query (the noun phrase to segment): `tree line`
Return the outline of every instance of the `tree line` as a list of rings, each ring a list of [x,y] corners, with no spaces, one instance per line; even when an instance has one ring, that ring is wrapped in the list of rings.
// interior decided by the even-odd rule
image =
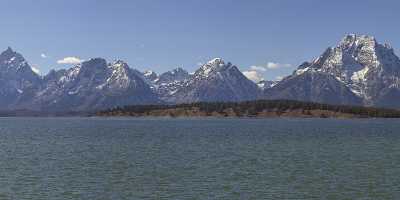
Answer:
[[[200,102],[184,104],[170,105],[135,105],[118,107],[98,112],[97,115],[144,115],[148,114],[152,111],[158,110],[175,109],[192,110],[194,107],[201,111],[209,114],[214,113],[222,113],[229,109],[237,115],[235,116],[255,116],[259,113],[265,111],[280,113],[296,110],[302,110],[305,114],[313,110],[329,111],[339,113],[345,113],[355,115],[362,117],[391,118],[400,118],[400,110],[381,108],[367,107],[343,105],[334,105],[310,102],[304,102],[292,100],[254,100],[256,101],[234,102]]]

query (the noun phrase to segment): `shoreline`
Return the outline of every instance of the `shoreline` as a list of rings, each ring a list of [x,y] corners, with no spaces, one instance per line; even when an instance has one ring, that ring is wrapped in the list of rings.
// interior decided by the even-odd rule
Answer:
[[[366,107],[347,105],[334,105],[310,102],[304,102],[292,100],[254,100],[256,101],[234,102],[201,102],[188,104],[166,105],[138,105],[119,107],[102,111],[96,112],[95,115],[100,116],[116,116],[139,117],[143,117],[147,116],[154,117],[241,117],[257,117],[261,118],[284,117],[307,118],[400,118],[400,110],[381,108]]]
[[[191,118],[195,117],[206,118],[212,117],[213,118],[337,118],[341,119],[364,118],[400,118],[400,110],[383,108],[366,107],[347,105],[334,105],[309,102],[305,102],[290,100],[254,100],[256,101],[234,102],[202,102],[187,104],[167,105],[163,104],[155,105],[136,105],[112,108],[107,110],[77,111],[42,111],[18,110],[0,111],[0,117],[157,117],[180,118]]]

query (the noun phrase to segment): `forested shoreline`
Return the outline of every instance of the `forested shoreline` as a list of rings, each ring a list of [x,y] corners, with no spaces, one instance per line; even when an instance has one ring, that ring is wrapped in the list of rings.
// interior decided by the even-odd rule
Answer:
[[[316,117],[325,118],[329,117],[348,118],[400,118],[400,110],[380,108],[342,105],[333,105],[309,102],[305,102],[290,100],[255,100],[257,101],[233,102],[203,102],[187,104],[169,105],[137,105],[118,107],[102,111],[96,113],[97,116],[130,116],[135,117],[154,116],[183,117],[205,117],[209,116],[220,117]]]

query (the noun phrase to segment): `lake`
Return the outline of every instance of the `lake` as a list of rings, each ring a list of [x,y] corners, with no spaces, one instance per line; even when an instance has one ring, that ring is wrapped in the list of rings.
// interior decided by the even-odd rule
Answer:
[[[36,200],[49,199],[53,200],[76,199],[82,200],[103,199],[121,200],[126,199],[362,199],[400,199],[400,120],[390,119],[355,119],[351,120],[329,119],[211,119],[123,118],[0,118],[0,199]]]

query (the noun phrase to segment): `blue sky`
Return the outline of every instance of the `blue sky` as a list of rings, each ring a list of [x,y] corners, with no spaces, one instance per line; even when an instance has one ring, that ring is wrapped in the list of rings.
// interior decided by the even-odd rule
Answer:
[[[356,33],[373,35],[381,42],[389,42],[397,51],[400,47],[399,9],[400,5],[399,1],[379,1],[365,0],[353,1],[337,0],[333,1],[317,0],[146,0],[116,0],[112,1],[78,0],[2,0],[0,16],[0,48],[6,49],[8,45],[24,55],[29,62],[45,73],[51,68],[65,68],[71,65],[56,63],[66,57],[77,57],[84,59],[103,57],[110,61],[114,59],[124,59],[131,67],[141,70],[152,69],[159,73],[181,66],[192,72],[201,64],[214,57],[222,57],[225,61],[230,61],[244,71],[251,66],[273,66],[262,72],[266,79],[271,79],[288,74],[298,65],[319,55],[328,47],[336,44],[346,33]]]

